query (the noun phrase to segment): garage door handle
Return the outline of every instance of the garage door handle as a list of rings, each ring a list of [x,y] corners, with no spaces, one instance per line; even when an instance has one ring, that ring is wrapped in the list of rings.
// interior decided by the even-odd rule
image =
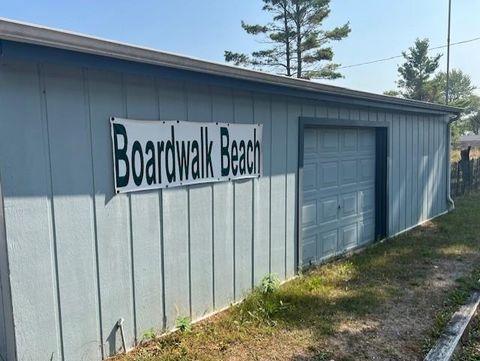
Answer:
[[[338,210],[342,209],[341,208],[341,205],[338,205]]]

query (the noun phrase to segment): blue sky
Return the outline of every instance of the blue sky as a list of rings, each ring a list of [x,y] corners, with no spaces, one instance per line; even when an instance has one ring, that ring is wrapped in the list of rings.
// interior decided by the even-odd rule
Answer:
[[[267,21],[269,17],[261,11],[261,0],[184,0],[180,1],[152,0],[125,1],[121,0],[30,0],[6,0],[0,2],[0,17],[29,22],[153,48],[222,63],[224,49],[247,52],[259,47],[259,43],[240,28],[240,21],[244,20],[251,23]],[[333,45],[336,54],[335,61],[347,65],[397,55],[413,44],[416,37],[429,37],[432,47],[446,44],[448,0],[331,0],[332,12],[325,25],[327,29],[350,21],[352,32],[349,38]],[[344,70],[345,79],[335,80],[332,84],[374,92],[379,92],[395,88],[396,70],[401,58],[390,61]],[[480,36],[478,17],[480,13],[480,0],[452,0],[452,42],[466,40]],[[452,47],[451,66],[462,70],[471,76],[473,83],[480,87],[480,41]],[[445,53],[441,66],[445,70],[446,50],[438,50]]]

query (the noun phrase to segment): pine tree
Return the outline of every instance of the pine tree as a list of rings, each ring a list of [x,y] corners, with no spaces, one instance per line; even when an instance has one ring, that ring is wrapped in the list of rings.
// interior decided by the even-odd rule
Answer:
[[[421,40],[417,39],[414,46],[409,48],[408,52],[401,53],[407,62],[397,68],[401,78],[397,83],[402,95],[406,98],[425,101],[432,101],[431,96],[431,92],[429,80],[438,67],[441,56],[440,54],[432,57],[428,57],[429,40],[425,39]]]
[[[342,76],[337,70],[339,65],[332,62],[334,54],[332,49],[328,44],[332,41],[338,41],[347,37],[351,30],[348,23],[328,31],[322,29],[323,22],[330,14],[330,0],[262,0],[264,4],[262,10],[266,11],[272,15],[272,21],[265,25],[251,25],[242,21],[241,26],[250,35],[263,35],[266,39],[266,43],[271,44],[268,48],[252,52],[250,55],[225,50],[225,60],[236,65],[243,65],[261,69],[268,68],[279,74],[301,78],[321,78],[334,79]]]

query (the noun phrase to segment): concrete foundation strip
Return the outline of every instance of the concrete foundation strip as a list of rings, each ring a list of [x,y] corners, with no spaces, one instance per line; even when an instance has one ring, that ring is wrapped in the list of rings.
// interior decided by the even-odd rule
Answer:
[[[480,302],[480,291],[476,291],[470,298],[467,304],[463,305],[452,317],[447,325],[445,330],[435,345],[430,351],[425,358],[424,361],[450,361],[452,358],[466,329],[474,315]]]

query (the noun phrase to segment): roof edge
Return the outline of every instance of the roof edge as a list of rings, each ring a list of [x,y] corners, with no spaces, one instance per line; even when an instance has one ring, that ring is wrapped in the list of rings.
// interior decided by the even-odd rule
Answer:
[[[185,70],[267,84],[294,89],[332,95],[342,97],[353,98],[409,107],[422,111],[437,111],[449,114],[459,114],[463,109],[438,104],[400,98],[318,83],[313,81],[282,76],[193,58],[124,43],[84,35],[16,21],[0,18],[0,39],[44,46],[119,59],[135,62]]]

